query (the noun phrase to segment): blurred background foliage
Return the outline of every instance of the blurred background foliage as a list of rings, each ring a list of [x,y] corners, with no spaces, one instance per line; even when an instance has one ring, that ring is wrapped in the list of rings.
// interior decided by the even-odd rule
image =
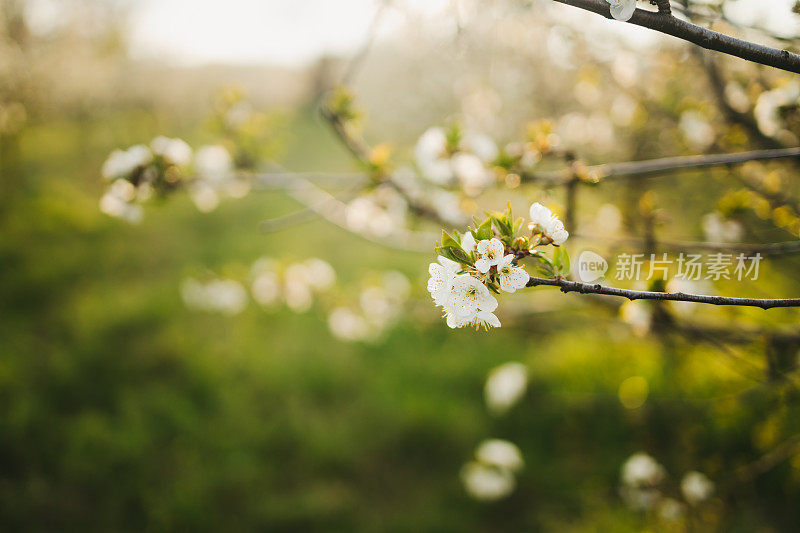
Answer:
[[[317,113],[315,102],[342,72],[343,59],[325,56],[312,65],[183,67],[129,57],[124,24],[135,2],[63,0],[61,23],[43,30],[30,25],[30,2],[0,1],[0,523],[5,531],[102,530],[624,531],[657,530],[792,531],[800,521],[800,465],[796,337],[782,343],[776,335],[798,324],[796,310],[681,309],[688,321],[757,332],[751,342],[730,344],[726,330],[700,337],[656,324],[637,328],[615,307],[541,288],[504,298],[503,328],[487,333],[447,329],[423,289],[429,255],[382,248],[319,220],[263,235],[258,222],[299,209],[296,202],[280,191],[254,191],[242,199],[226,199],[211,213],[199,213],[186,194],[149,202],[142,223],[130,225],[100,213],[100,168],[108,153],[164,134],[194,143],[228,142],[240,168],[255,168],[266,158],[297,171],[352,171],[356,166]],[[549,118],[562,145],[588,164],[797,145],[800,132],[796,76],[698,52],[673,41],[619,35],[610,23],[586,24],[585,14],[546,2],[508,1],[458,2],[432,19],[410,14],[395,36],[375,42],[352,85],[366,114],[363,133],[375,143],[390,141],[397,160],[408,159],[418,136],[430,126],[457,120],[504,143],[523,137],[527,122]],[[796,199],[795,160],[681,173],[665,178],[617,181],[581,190],[575,233],[641,235],[645,216],[657,210],[658,237],[703,241],[703,215],[718,211],[741,224],[741,241],[768,242],[798,239],[797,211],[736,202],[756,186]],[[375,271],[398,270],[412,280],[411,298],[397,324],[369,342],[345,342],[329,332],[327,310],[319,300],[305,313],[250,303],[235,317],[191,310],[181,300],[180,286],[188,276],[214,274],[246,281],[251,263],[264,256],[292,262],[320,256],[333,266],[341,284],[355,284]],[[667,470],[664,492],[680,500],[679,480],[689,471],[700,470],[715,482],[715,494],[701,505],[682,504],[680,516],[631,510],[620,493],[620,467],[638,450],[652,455]],[[491,437],[516,443],[525,461],[512,495],[490,503],[472,499],[458,477],[479,443]],[[798,296],[798,256],[768,257],[757,283],[722,281],[712,288],[721,295]],[[511,360],[525,364],[529,382],[520,402],[503,415],[487,410],[483,396],[488,371]],[[689,5],[718,29],[792,47],[796,36],[737,26],[719,3]],[[245,138],[231,136],[213,114],[241,92],[262,117]],[[534,199],[563,204],[563,191],[526,187],[488,192],[467,208],[498,208],[511,196],[521,212]],[[574,239],[567,246],[574,255],[586,246],[606,254],[635,247]],[[599,214],[611,202],[623,217],[620,227],[606,229]],[[640,209],[644,194],[656,204],[650,211]]]

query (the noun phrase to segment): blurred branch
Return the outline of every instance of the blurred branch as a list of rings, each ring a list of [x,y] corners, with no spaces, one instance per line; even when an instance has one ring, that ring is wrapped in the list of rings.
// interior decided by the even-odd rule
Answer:
[[[578,169],[580,173],[590,183],[609,178],[627,176],[649,176],[669,174],[679,170],[705,168],[715,166],[729,166],[742,164],[752,161],[758,161],[787,158],[800,158],[800,147],[758,150],[726,154],[697,155],[660,158],[655,159],[588,166]],[[549,172],[533,172],[523,176],[523,181],[548,183],[554,185],[561,185],[568,184],[577,169],[570,168],[562,170]]]
[[[700,295],[689,294],[678,292],[674,293],[630,290],[605,286],[598,284],[589,284],[571,281],[564,279],[555,279],[531,277],[527,285],[529,287],[534,287],[542,285],[559,287],[563,293],[576,292],[583,294],[596,294],[623,297],[632,301],[641,299],[665,301],[676,301],[700,303],[715,305],[723,305],[757,307],[764,309],[780,307],[800,307],[800,298],[782,299],[763,299]]]
[[[800,74],[800,56],[789,51],[772,48],[736,38],[713,31],[679,19],[665,13],[657,13],[637,8],[628,23],[648,28],[692,43],[704,48],[739,57],[749,61]],[[605,0],[554,0],[554,1],[598,14],[611,19],[610,6]]]
[[[261,222],[262,231],[268,232],[282,229],[299,222],[304,222],[314,216],[319,216],[339,227],[359,237],[382,246],[403,251],[429,253],[432,246],[438,236],[434,234],[419,233],[400,229],[388,235],[374,236],[366,232],[354,230],[347,222],[346,204],[327,192],[307,180],[297,179],[292,186],[287,188],[287,192],[291,197],[305,206],[303,210],[275,219]]]
[[[778,255],[788,253],[800,252],[800,240],[768,243],[761,244],[757,243],[722,243],[706,241],[681,241],[659,240],[657,244],[657,249],[662,250],[686,251],[693,250],[724,251],[751,253],[761,253],[765,255]],[[592,241],[604,240],[621,243],[638,244],[644,244],[646,239],[639,237],[613,237],[581,233],[573,236]]]
[[[741,468],[737,472],[737,476],[741,482],[748,482],[765,473],[773,468],[783,461],[788,459],[800,450],[800,435],[795,435],[772,450],[754,462]]]
[[[326,105],[322,104],[320,108],[320,114],[331,126],[340,141],[356,160],[363,166],[370,168],[370,155],[373,149],[365,140],[354,132],[343,119]],[[420,202],[412,196],[392,178],[391,174],[377,170],[377,174],[374,179],[376,184],[385,184],[391,187],[404,199],[412,213],[422,218],[428,219],[441,225],[448,225],[453,222],[444,220],[435,209]]]

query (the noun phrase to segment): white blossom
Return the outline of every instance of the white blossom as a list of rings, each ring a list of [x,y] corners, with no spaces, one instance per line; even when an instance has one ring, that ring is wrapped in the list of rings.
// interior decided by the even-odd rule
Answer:
[[[129,176],[136,168],[149,164],[152,159],[152,153],[148,147],[143,145],[136,145],[124,150],[114,150],[105,161],[102,167],[101,173],[103,177],[110,180]]]
[[[564,244],[570,235],[559,218],[554,215],[550,209],[537,202],[531,205],[529,212],[532,228],[551,240],[554,244],[559,246]]]
[[[303,264],[305,267],[305,274],[307,283],[314,289],[318,291],[324,291],[332,288],[336,281],[336,273],[332,266],[327,262],[318,258],[308,258]]]
[[[666,475],[663,467],[649,455],[642,452],[638,452],[630,457],[624,464],[622,468],[622,480],[624,484],[630,487],[639,487],[656,485],[662,481]]]
[[[143,217],[143,210],[140,205],[133,203],[137,196],[137,190],[131,183],[125,180],[114,180],[110,185],[105,193],[101,198],[99,202],[100,211],[110,216],[121,219],[129,223],[134,224],[140,223]]]
[[[450,292],[452,279],[461,267],[453,261],[439,255],[437,263],[431,263],[428,270],[430,275],[427,286],[429,292],[433,298],[436,305],[446,305]]]
[[[501,259],[497,266],[499,281],[501,289],[512,294],[517,290],[525,287],[530,278],[529,274],[520,266],[514,266],[513,262],[515,258],[514,254],[509,254]]]
[[[200,179],[208,182],[213,185],[220,185],[229,179],[233,170],[233,160],[227,149],[221,145],[206,145],[199,148],[196,153],[194,165]]]
[[[501,323],[497,316],[493,312],[478,310],[472,323],[478,328],[483,328],[488,330],[490,328],[501,327]]]
[[[448,315],[452,314],[459,319],[468,319],[471,323],[476,317],[478,312],[492,313],[496,309],[498,304],[496,298],[491,294],[486,286],[478,280],[468,274],[457,274],[451,279],[448,298],[445,308]],[[486,319],[491,318],[484,315]]]
[[[681,482],[681,491],[686,501],[693,505],[700,503],[708,499],[714,493],[714,484],[705,474],[695,471],[691,471],[684,476]]]
[[[714,242],[735,242],[741,240],[743,232],[742,225],[737,221],[723,218],[721,214],[714,212],[703,215],[702,222],[703,232],[708,240]]]
[[[266,270],[257,274],[252,283],[251,288],[254,300],[262,306],[268,306],[273,304],[277,301],[281,294],[280,281],[277,273]]]
[[[474,154],[485,163],[490,163],[498,156],[498,149],[496,144],[493,139],[486,135],[478,132],[469,131],[464,133],[461,143],[461,148]]]
[[[476,251],[477,247],[477,243],[471,231],[467,231],[462,238],[460,244],[462,248],[469,254]]]
[[[496,414],[502,414],[515,405],[524,394],[527,387],[527,369],[523,364],[516,362],[510,362],[496,367],[489,372],[484,389],[484,396],[489,410]]]
[[[162,136],[158,136],[152,140],[150,146],[154,154],[158,155],[179,166],[186,166],[191,162],[192,154],[192,149],[186,142],[181,139],[175,138],[169,138]]]
[[[475,193],[492,184],[495,179],[493,172],[485,166],[482,160],[477,156],[473,154],[460,152],[454,155],[451,159],[451,166],[454,174],[464,188],[467,192]]]
[[[800,96],[800,84],[796,80],[792,80],[779,87],[763,93],[759,96],[753,112],[759,128],[764,134],[772,137],[776,136],[785,129],[784,122],[781,117],[780,109],[785,106],[796,105]]]
[[[425,131],[419,138],[415,147],[415,157],[417,165],[425,178],[439,185],[445,185],[452,181],[454,175],[447,154],[447,138],[444,129],[439,127],[432,127]]]
[[[482,442],[476,450],[476,456],[477,460],[484,464],[505,470],[513,473],[518,471],[523,467],[524,463],[520,450],[516,445],[508,441],[497,439],[489,439]]]
[[[483,501],[492,501],[501,499],[512,493],[516,485],[513,474],[505,470],[485,465],[478,462],[468,462],[461,470],[461,479],[467,493],[474,498]]]
[[[349,341],[358,341],[366,339],[370,333],[369,327],[365,319],[348,308],[342,307],[334,309],[330,314],[328,320],[329,328],[332,334],[342,340]]]
[[[181,294],[186,305],[193,309],[209,312],[216,312],[231,316],[240,313],[245,307],[247,303],[247,294],[243,286],[238,281],[227,279],[215,279],[205,283],[189,278],[182,283]]]
[[[496,266],[503,258],[505,248],[502,242],[495,237],[490,240],[483,240],[477,243],[476,250],[480,258],[475,262],[475,266],[478,271],[485,274],[489,271],[492,266]]]
[[[610,13],[614,19],[622,21],[628,21],[634,14],[636,7],[636,0],[607,0],[610,6]]]
[[[214,188],[202,181],[191,183],[189,190],[190,197],[197,208],[200,212],[207,213],[213,211],[219,204],[219,196]]]

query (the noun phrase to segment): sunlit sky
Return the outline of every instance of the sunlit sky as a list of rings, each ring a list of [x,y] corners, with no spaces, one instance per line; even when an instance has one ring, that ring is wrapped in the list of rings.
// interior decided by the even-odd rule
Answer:
[[[382,0],[218,0],[121,0],[131,6],[128,37],[132,55],[142,58],[155,58],[188,65],[207,63],[273,63],[291,65],[307,63],[324,54],[347,54],[364,42],[375,14]],[[797,33],[798,17],[790,14],[794,0],[736,0],[725,3],[726,16],[740,23],[764,27],[787,36]],[[462,0],[393,0],[382,18],[378,33],[379,37],[390,35],[405,23],[409,14],[425,17],[452,17],[452,7]],[[26,0],[32,25],[44,29],[58,25],[67,4],[54,0]],[[618,32],[635,38],[649,32],[629,25],[591,18],[593,24],[611,24]],[[565,6],[559,6],[567,13],[578,15],[578,10]]]
[[[264,62],[287,64],[307,62],[324,53],[343,53],[354,49],[364,40],[379,4],[378,0],[228,0],[224,2],[196,0],[140,0],[133,14],[131,34],[132,53],[138,56],[158,56],[186,63],[227,62],[243,63]],[[403,0],[403,5],[421,14],[434,14],[448,6],[452,0]],[[402,22],[403,16],[399,10],[389,9],[382,18],[379,34],[387,35]]]

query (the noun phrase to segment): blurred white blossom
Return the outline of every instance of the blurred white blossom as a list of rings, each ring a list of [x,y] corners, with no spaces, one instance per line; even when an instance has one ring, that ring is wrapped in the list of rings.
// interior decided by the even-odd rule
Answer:
[[[516,486],[516,482],[513,474],[507,471],[482,464],[478,462],[468,462],[461,470],[461,479],[467,493],[475,499],[485,501],[492,501],[501,499],[511,494]]]
[[[695,471],[691,471],[686,474],[681,481],[681,492],[688,503],[695,505],[708,499],[714,493],[714,484],[705,474]]]
[[[152,159],[152,152],[147,146],[141,145],[136,145],[124,150],[113,150],[102,166],[101,173],[103,177],[109,180],[128,176],[135,170],[150,163]]]
[[[477,460],[481,463],[514,473],[518,472],[522,468],[524,464],[521,452],[517,446],[509,441],[498,439],[489,439],[482,442],[476,450],[475,455]]]
[[[153,154],[160,156],[172,163],[179,166],[186,166],[191,162],[192,156],[192,148],[186,142],[181,139],[175,138],[169,138],[162,136],[158,136],[151,141],[150,147],[152,150]]]
[[[198,311],[215,312],[231,316],[239,313],[247,306],[247,294],[243,286],[238,281],[227,279],[216,279],[206,282],[202,282],[190,277],[181,284],[181,295],[187,307]]]
[[[743,227],[738,221],[724,218],[721,214],[714,212],[703,215],[702,222],[702,228],[707,240],[713,242],[736,242],[741,240],[743,235]]]
[[[484,389],[485,402],[490,411],[496,414],[505,413],[521,399],[527,388],[527,369],[522,363],[510,362],[496,367],[489,372]]]
[[[331,312],[328,318],[328,323],[330,331],[338,338],[345,341],[357,341],[364,340],[369,336],[370,332],[369,327],[364,317],[345,307],[338,307]]]

